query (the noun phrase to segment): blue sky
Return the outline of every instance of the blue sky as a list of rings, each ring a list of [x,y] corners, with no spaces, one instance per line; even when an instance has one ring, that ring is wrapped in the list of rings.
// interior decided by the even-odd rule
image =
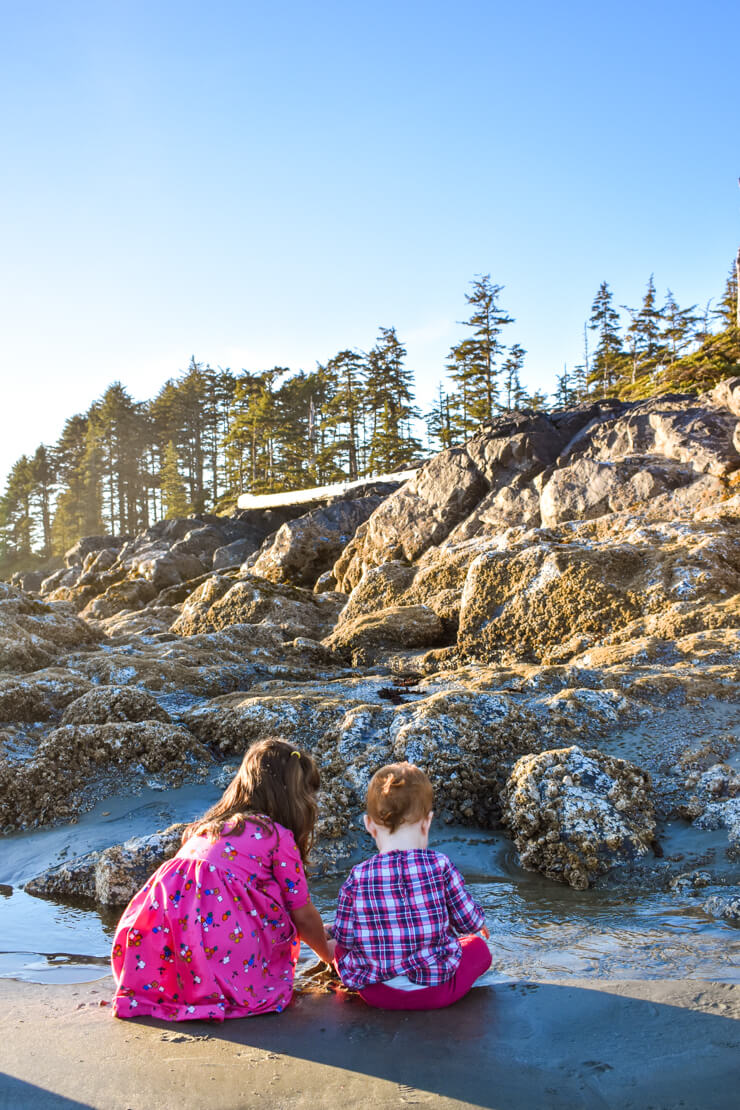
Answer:
[[[449,347],[461,337],[470,279],[485,272],[505,288],[501,303],[516,319],[503,338],[527,348],[524,378],[529,388],[553,388],[555,374],[581,358],[583,324],[600,281],[608,280],[618,303],[637,305],[652,271],[661,297],[669,285],[683,306],[719,297],[740,238],[740,127],[736,83],[740,7],[730,0],[695,5],[628,0],[618,5],[476,2],[316,3],[184,2],[0,0],[0,138],[4,155],[0,194],[0,354],[3,378],[0,473],[20,454],[57,438],[65,417],[83,409],[112,381],[120,378],[137,398],[149,397],[191,357],[236,370],[280,365],[308,369],[345,347],[369,348],[381,326],[394,326],[407,346],[422,405],[433,397]]]

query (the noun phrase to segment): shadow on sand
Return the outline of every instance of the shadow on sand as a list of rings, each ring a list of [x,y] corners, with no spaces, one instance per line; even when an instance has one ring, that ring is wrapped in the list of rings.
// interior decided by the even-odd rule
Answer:
[[[33,1084],[12,1077],[0,1072],[0,1110],[21,1110],[21,1108],[38,1108],[38,1110],[91,1110],[89,1103],[77,1101],[63,1096]]]
[[[626,984],[615,994],[606,983],[599,988],[519,982],[477,989],[447,1011],[397,1014],[369,1009],[355,994],[299,995],[284,1014],[221,1024],[189,1023],[186,1031],[226,1045],[247,1046],[392,1082],[401,1092],[423,1091],[493,1110],[520,1110],[524,1106],[593,1110],[646,1107],[723,1110],[737,1106],[737,1067],[740,1056],[740,1021],[701,1009],[703,984],[697,983],[696,997],[679,1005],[639,997],[641,987],[656,988],[656,984]],[[734,986],[716,984],[731,1001],[710,1003],[719,1009],[732,1009]],[[147,1025],[162,1030],[164,1024],[146,1020]]]

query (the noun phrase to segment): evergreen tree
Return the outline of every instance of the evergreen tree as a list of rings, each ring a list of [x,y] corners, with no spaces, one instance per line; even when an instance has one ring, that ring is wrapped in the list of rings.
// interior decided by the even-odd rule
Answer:
[[[473,309],[472,316],[462,324],[472,330],[472,336],[453,347],[450,353],[449,370],[460,394],[465,385],[465,415],[463,423],[472,425],[469,430],[481,423],[493,418],[499,393],[497,359],[502,349],[499,338],[502,328],[514,320],[497,303],[504,286],[491,283],[490,275],[484,275],[473,280],[471,293],[466,295],[466,300]]]
[[[554,396],[554,400],[557,407],[566,408],[574,406],[577,402],[577,388],[573,376],[568,374],[567,363],[563,369],[563,373],[556,376],[556,391]]]
[[[622,349],[619,331],[619,313],[613,308],[611,292],[605,280],[600,286],[592,305],[588,327],[597,334],[598,342],[592,358],[589,381],[594,383],[602,396],[607,396],[618,378]]]
[[[163,461],[159,476],[164,517],[168,519],[187,516],[190,511],[185,484],[180,473],[178,454],[174,442],[170,441],[165,448]]]
[[[536,412],[546,410],[549,406],[547,392],[540,390],[536,390],[531,393],[525,393],[522,403],[522,408]]]
[[[137,531],[143,515],[142,506],[146,496],[142,471],[148,429],[144,405],[134,402],[121,382],[114,382],[92,407],[88,416],[90,433],[95,436],[100,457],[103,504],[102,513],[106,528],[113,534],[132,533]]]
[[[376,344],[365,357],[364,378],[366,409],[370,418],[368,469],[371,474],[392,472],[420,451],[421,443],[411,434],[411,421],[420,414],[413,404],[413,374],[404,365],[406,350],[398,339],[395,328],[381,328]]]
[[[504,360],[502,368],[502,384],[503,408],[510,410],[522,407],[526,396],[526,392],[521,384],[520,375],[526,351],[518,344],[514,344],[510,349],[508,357]]]
[[[663,325],[661,336],[667,351],[667,362],[669,371],[690,345],[695,335],[695,326],[698,319],[694,313],[695,305],[687,309],[680,309],[673,294],[669,288],[666,295],[666,300],[662,311]]]
[[[425,419],[429,444],[432,449],[446,449],[453,445],[454,441],[449,397],[445,393],[441,383],[438,383],[437,397],[430,411],[426,414]]]
[[[588,396],[588,376],[585,362],[574,366],[572,378],[572,385],[576,403],[580,403],[586,400]]]
[[[52,538],[52,500],[54,492],[55,472],[52,458],[46,447],[42,444],[37,449],[31,461],[31,480],[32,484],[31,499],[32,510],[39,525],[40,535],[40,554],[45,558],[51,555],[53,547]]]
[[[104,532],[102,487],[103,483],[103,460],[98,428],[96,420],[96,407],[94,404],[87,414],[83,455],[81,463],[82,480],[84,491],[84,498],[82,506],[81,535],[94,535]]]
[[[336,477],[348,477],[350,481],[359,478],[360,437],[363,409],[363,360],[358,352],[345,349],[328,361],[325,367],[319,367],[318,373],[328,380],[331,386],[324,411],[325,426],[331,433],[331,449],[334,453],[335,463],[338,469]]]
[[[57,479],[58,494],[55,501],[52,524],[52,546],[55,554],[63,554],[83,533],[83,522],[86,516],[85,506],[87,494],[84,471],[87,419],[85,415],[77,414],[66,421],[59,439],[52,449],[52,456]]]
[[[13,466],[8,477],[4,494],[0,502],[0,526],[2,530],[2,546],[4,551],[6,564],[11,572],[29,562],[32,555],[33,529],[32,507],[32,496],[34,483],[32,462],[26,455],[22,455]]]

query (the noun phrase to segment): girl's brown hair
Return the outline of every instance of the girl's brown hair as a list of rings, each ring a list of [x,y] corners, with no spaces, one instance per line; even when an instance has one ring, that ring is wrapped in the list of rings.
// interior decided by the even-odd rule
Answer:
[[[268,737],[254,744],[247,750],[239,770],[219,801],[199,819],[187,826],[183,833],[182,842],[197,834],[215,840],[223,834],[225,825],[229,824],[229,835],[241,835],[247,820],[256,821],[270,831],[274,821],[293,831],[303,862],[307,860],[313,840],[313,831],[317,815],[316,793],[320,784],[319,770],[311,756],[297,750],[294,745],[276,737]]]
[[[427,775],[418,767],[407,762],[385,765],[375,773],[369,784],[366,802],[366,812],[373,821],[393,832],[404,823],[414,823],[427,816],[433,807],[433,787]]]

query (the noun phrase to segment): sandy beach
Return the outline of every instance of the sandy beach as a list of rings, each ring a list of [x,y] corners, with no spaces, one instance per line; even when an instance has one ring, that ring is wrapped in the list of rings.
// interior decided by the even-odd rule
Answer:
[[[740,1051],[740,988],[733,984],[695,980],[508,982],[476,989],[452,1009],[432,1014],[395,1014],[370,1011],[357,997],[341,994],[300,994],[285,1014],[214,1025],[116,1021],[102,1003],[111,995],[112,979],[85,984],[45,986],[8,980],[0,982],[2,1017],[0,1045],[0,1107],[16,1110],[86,1107],[101,1110],[235,1110],[239,1108],[303,1108],[427,1106],[441,1108],[592,1110],[725,1110],[736,1106]]]

